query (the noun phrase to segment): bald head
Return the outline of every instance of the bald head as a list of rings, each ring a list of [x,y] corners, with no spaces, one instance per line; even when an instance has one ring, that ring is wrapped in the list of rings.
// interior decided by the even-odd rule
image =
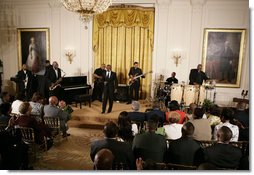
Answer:
[[[52,106],[56,106],[58,103],[58,98],[55,96],[51,96],[49,99],[49,104],[54,105]]]
[[[113,159],[114,161],[114,156],[112,152],[108,149],[101,149],[101,150],[97,152],[94,159],[94,163],[96,170],[110,170],[112,169]]]

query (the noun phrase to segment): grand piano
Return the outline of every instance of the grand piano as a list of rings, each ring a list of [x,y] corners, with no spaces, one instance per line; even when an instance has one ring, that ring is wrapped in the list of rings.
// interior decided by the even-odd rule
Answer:
[[[70,77],[63,77],[63,78],[60,84],[64,92],[65,99],[67,104],[70,104],[75,101],[76,100],[74,100],[76,96],[85,94],[89,94],[90,88],[91,90],[91,85],[88,85],[87,82],[87,76],[74,76]]]

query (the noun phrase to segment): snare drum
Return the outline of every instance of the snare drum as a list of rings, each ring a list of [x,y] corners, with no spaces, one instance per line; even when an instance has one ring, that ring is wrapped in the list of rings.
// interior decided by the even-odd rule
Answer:
[[[172,84],[171,87],[171,91],[170,95],[171,101],[174,100],[178,101],[179,105],[180,104],[182,100],[183,90],[183,86],[180,84]]]
[[[184,89],[184,93],[183,98],[185,106],[189,106],[191,103],[195,103],[196,101],[196,97],[197,97],[196,95],[198,91],[198,87],[194,85],[185,85]]]
[[[164,88],[164,92],[167,93],[171,92],[170,91],[171,86],[166,84],[165,84]]]

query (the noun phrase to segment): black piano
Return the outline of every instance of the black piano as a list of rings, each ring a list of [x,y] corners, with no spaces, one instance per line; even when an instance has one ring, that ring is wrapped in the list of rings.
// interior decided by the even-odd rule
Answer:
[[[63,79],[60,84],[64,92],[64,96],[67,104],[70,104],[75,101],[74,98],[79,95],[86,94],[88,94],[90,89],[91,89],[91,85],[88,85],[87,82],[87,76],[73,76],[71,77],[63,77]]]

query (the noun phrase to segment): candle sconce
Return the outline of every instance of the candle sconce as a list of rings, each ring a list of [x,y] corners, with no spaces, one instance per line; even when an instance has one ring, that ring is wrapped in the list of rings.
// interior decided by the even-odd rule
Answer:
[[[73,59],[75,56],[75,50],[73,49],[65,49],[65,55],[70,63],[71,64],[73,60]]]
[[[174,61],[176,65],[177,67],[181,58],[182,60],[182,55],[180,50],[175,50],[174,52],[173,50],[172,58]]]

